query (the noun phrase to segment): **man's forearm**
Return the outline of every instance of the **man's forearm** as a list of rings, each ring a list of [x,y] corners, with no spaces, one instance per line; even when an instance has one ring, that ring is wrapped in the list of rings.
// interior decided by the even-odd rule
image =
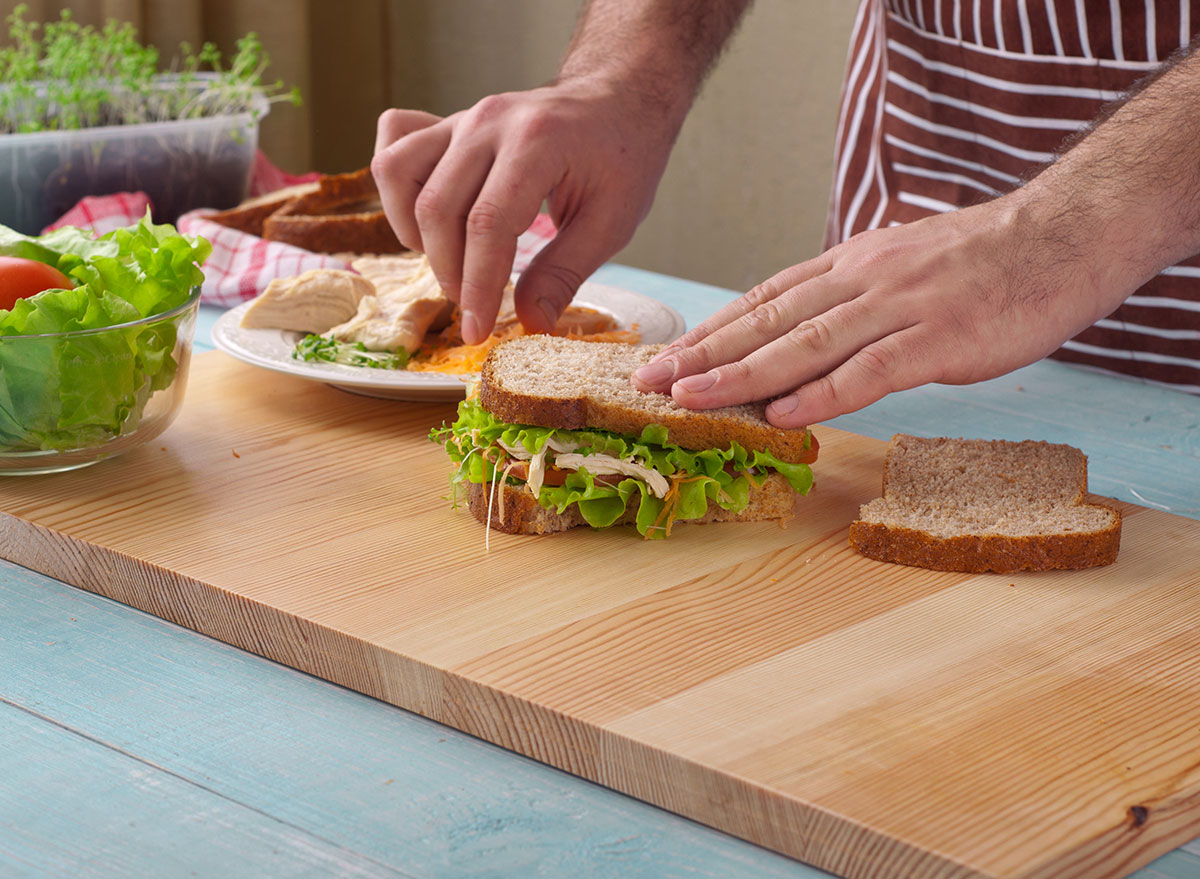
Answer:
[[[558,81],[597,77],[619,88],[633,90],[646,101],[648,111],[663,114],[680,126],[705,76],[738,25],[751,0],[590,0],[580,17],[559,72]]]
[[[1095,266],[1097,283],[1127,288],[1127,293],[1165,267],[1200,250],[1200,42],[1196,40],[1189,53],[1171,65],[1109,115],[1058,160],[1019,191],[1034,218],[1046,227],[1046,236],[1061,243],[1068,261],[1075,253],[1099,255],[1103,266]]]

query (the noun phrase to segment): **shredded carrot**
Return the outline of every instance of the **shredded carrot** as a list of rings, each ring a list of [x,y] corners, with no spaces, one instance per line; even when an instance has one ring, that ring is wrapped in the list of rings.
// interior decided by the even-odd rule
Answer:
[[[673,523],[676,519],[675,510],[679,501],[679,486],[685,483],[698,481],[706,477],[700,475],[687,477],[672,476],[669,488],[663,498],[664,506],[654,522],[647,530],[644,539],[650,539],[650,532],[661,529],[665,532],[666,537],[670,536]],[[665,517],[666,521],[665,526],[662,524]]]
[[[522,328],[516,324],[494,333],[478,345],[464,345],[458,332],[459,327],[455,324],[432,337],[427,336],[425,342],[408,364],[407,369],[411,371],[452,373],[457,374],[478,372],[489,351],[500,342],[523,334]],[[448,334],[453,329],[453,335]]]
[[[461,314],[456,310],[452,323],[439,332],[428,334],[419,350],[410,360],[406,368],[411,371],[462,374],[478,372],[491,349],[502,341],[526,335],[524,328],[517,321],[500,327],[479,345],[467,345],[463,343],[461,333]],[[616,329],[609,320],[610,328],[586,334],[573,331],[555,334],[571,338],[599,342],[618,342],[634,344],[640,341],[640,333],[636,326],[629,330]]]

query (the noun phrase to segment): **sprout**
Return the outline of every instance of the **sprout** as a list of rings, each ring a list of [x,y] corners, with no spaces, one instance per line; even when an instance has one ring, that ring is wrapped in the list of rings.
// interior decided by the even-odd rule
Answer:
[[[179,46],[179,56],[168,70],[160,71],[158,50],[141,44],[134,26],[111,19],[100,29],[81,25],[64,9],[57,20],[42,25],[24,20],[28,7],[21,3],[7,19],[12,46],[0,48],[0,134],[79,129],[249,113],[257,119],[256,95],[270,102],[301,103],[298,89],[287,89],[281,81],[262,81],[270,59],[253,31],[237,41],[237,51],[226,68],[217,46],[206,42],[197,52],[185,42]]]

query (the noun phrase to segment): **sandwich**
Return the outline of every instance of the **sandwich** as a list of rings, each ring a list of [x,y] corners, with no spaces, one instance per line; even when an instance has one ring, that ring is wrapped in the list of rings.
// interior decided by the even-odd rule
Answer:
[[[469,509],[487,527],[514,534],[547,534],[585,525],[597,528],[630,524],[646,539],[666,538],[678,522],[785,520],[791,516],[797,496],[809,492],[819,442],[809,429],[781,430],[766,422],[763,402],[697,412],[680,408],[668,395],[640,392],[630,385],[630,375],[657,352],[661,346],[595,342],[543,335],[522,336],[495,346],[484,363],[476,392],[460,403],[456,422],[431,432],[457,466],[451,482],[466,485]]]
[[[1087,460],[1082,451],[1068,445],[1027,440],[1022,442],[918,437],[902,434],[893,437],[885,458],[882,496],[862,505],[859,518],[849,526],[850,546],[869,558],[938,570],[977,573],[1076,569],[1110,564],[1116,559],[1120,543],[1121,515],[1114,507],[1090,502],[1087,497]]]

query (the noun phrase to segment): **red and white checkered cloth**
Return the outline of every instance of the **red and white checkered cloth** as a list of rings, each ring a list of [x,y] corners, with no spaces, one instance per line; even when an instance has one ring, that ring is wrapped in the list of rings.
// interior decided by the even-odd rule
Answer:
[[[183,215],[176,224],[181,233],[205,237],[213,246],[212,254],[202,267],[205,277],[200,300],[206,304],[231,307],[256,296],[275,278],[291,277],[313,268],[350,268],[344,261],[280,242],[270,241],[217,224],[206,218],[212,211],[200,208]],[[98,235],[137,222],[145,213],[151,202],[143,192],[124,192],[107,195],[86,197],[45,231],[68,225],[91,229]],[[319,178],[320,174],[290,175],[271,164],[260,151],[251,172],[250,195],[255,196]],[[521,272],[534,256],[554,235],[556,230],[548,215],[539,216],[519,239],[513,272]]]

